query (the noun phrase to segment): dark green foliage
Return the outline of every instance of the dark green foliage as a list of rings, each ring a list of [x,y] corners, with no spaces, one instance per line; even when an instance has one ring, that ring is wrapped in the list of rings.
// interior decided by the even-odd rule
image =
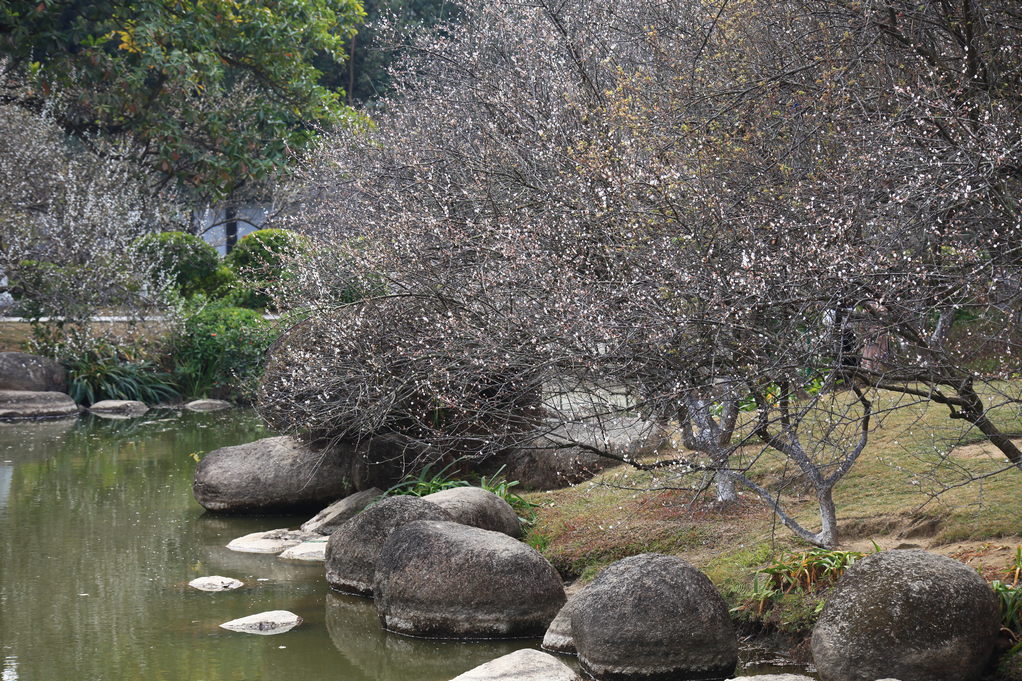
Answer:
[[[153,263],[155,278],[168,278],[184,297],[190,297],[198,293],[212,293],[228,285],[231,280],[231,271],[221,267],[219,257],[214,247],[198,236],[179,231],[174,231],[142,236],[135,244],[140,256]]]
[[[247,403],[253,399],[257,383],[263,369],[265,352],[275,337],[274,327],[259,314],[251,310],[230,306],[222,302],[208,304],[187,317],[180,333],[171,342],[171,357],[175,366],[174,373],[184,395],[189,398],[214,397]]]
[[[427,465],[415,475],[409,475],[385,491],[381,497],[400,495],[424,496],[447,489],[472,486],[472,482],[455,477],[457,472],[456,467],[462,460],[455,460],[436,470],[436,462]],[[503,466],[492,475],[481,477],[477,486],[496,495],[511,505],[522,522],[529,525],[535,522],[535,505],[512,491],[519,481],[508,481],[502,476]]]
[[[341,102],[341,95],[319,84],[320,71],[312,65],[312,58],[343,59],[345,44],[364,14],[357,0],[246,0],[182,0],[170,3],[159,0],[124,0],[45,2],[10,0],[0,4],[0,55],[29,86],[7,94],[19,104],[36,110],[49,93],[59,92],[61,105],[52,112],[57,123],[68,133],[82,137],[130,134],[144,151],[139,159],[205,196],[221,198],[241,184],[275,174],[315,139],[315,129],[354,119]]]
[[[120,355],[111,347],[100,347],[95,351],[74,359],[63,360],[68,372],[68,392],[77,403],[87,406],[106,399],[127,400],[136,400],[151,404],[169,401],[178,397],[171,375],[160,370],[154,362],[144,359],[130,360]]]
[[[253,308],[265,308],[270,302],[269,289],[286,277],[286,268],[289,260],[303,252],[307,247],[304,238],[292,232],[281,229],[262,229],[251,233],[242,238],[224,260],[225,264],[234,272],[239,281],[236,291],[232,299],[237,305]]]
[[[999,600],[1002,619],[1002,626],[1011,631],[1016,636],[1022,636],[1022,585],[1012,585],[996,580],[990,583]]]

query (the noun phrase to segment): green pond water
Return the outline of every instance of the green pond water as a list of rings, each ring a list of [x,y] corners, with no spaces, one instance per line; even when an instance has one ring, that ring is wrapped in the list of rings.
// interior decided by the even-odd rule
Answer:
[[[272,435],[251,411],[235,410],[210,414],[152,412],[143,419],[113,421],[90,417],[64,422],[0,423],[0,681],[412,681],[445,681],[484,662],[523,647],[538,647],[539,640],[464,642],[428,641],[382,632],[372,601],[331,593],[324,579],[322,564],[293,564],[271,556],[237,553],[223,548],[231,539],[250,532],[298,525],[308,517],[228,517],[207,515],[191,496],[191,482],[197,456],[216,448]],[[301,626],[282,635],[258,636],[219,629],[219,624],[245,615],[276,609],[290,610],[305,619]],[[227,593],[203,593],[187,586],[187,581],[206,574],[240,578],[246,586]]]

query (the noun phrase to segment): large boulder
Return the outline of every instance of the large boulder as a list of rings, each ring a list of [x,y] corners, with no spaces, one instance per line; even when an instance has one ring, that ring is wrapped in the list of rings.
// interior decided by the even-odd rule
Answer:
[[[28,419],[59,418],[73,416],[77,416],[79,409],[75,403],[67,394],[60,392],[40,392],[16,390],[0,390],[0,419]]]
[[[195,499],[207,510],[221,512],[295,511],[322,507],[326,504],[353,491],[349,475],[349,463],[330,450],[319,450],[286,436],[261,439],[251,443],[218,449],[206,455],[196,467],[193,488]]]
[[[573,598],[572,632],[581,667],[599,681],[691,679],[719,679],[730,675],[737,665],[738,655],[737,637],[725,603],[708,578],[683,559],[660,554],[642,554],[618,561],[601,572],[595,580]]]
[[[512,507],[503,499],[493,493],[478,487],[465,486],[452,488],[427,495],[422,498],[436,504],[450,513],[455,522],[501,533],[517,538],[523,534],[520,520]]]
[[[452,520],[451,515],[437,505],[422,498],[410,496],[393,496],[373,504],[338,528],[328,539],[326,551],[326,577],[329,584],[336,590],[357,595],[372,596],[374,589],[373,583],[378,559],[384,543],[393,532],[406,523],[417,520]]]
[[[444,521],[415,521],[402,526],[389,537],[380,553],[373,587],[380,619],[387,630],[409,635],[437,638],[492,638],[540,636],[566,600],[559,574],[536,550],[502,533]]]
[[[1000,623],[998,600],[991,589],[975,570],[953,559],[919,550],[893,550],[874,554],[859,561],[848,570],[829,597],[812,634],[812,653],[819,675],[825,681],[861,681],[892,677],[905,681],[968,681],[980,678],[991,658],[997,639]]]
[[[486,663],[454,678],[450,681],[506,681],[510,679],[517,681],[580,681],[579,676],[569,667],[553,656],[533,649],[523,649]]]
[[[0,390],[32,391],[37,392],[67,392],[67,372],[59,362],[45,357],[19,352],[0,352]]]
[[[320,512],[314,517],[301,525],[301,531],[312,532],[324,535],[329,535],[348,520],[362,511],[371,503],[379,498],[384,492],[378,488],[374,487],[345,497],[331,504]]]

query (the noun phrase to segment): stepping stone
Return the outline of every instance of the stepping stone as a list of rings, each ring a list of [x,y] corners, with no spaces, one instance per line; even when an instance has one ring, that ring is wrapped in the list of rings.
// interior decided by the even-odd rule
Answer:
[[[287,549],[278,557],[285,560],[290,560],[314,562],[325,562],[326,558],[327,542],[327,538],[323,537],[322,539],[307,541]]]
[[[278,554],[309,539],[320,537],[317,535],[284,528],[273,530],[253,533],[234,539],[226,547],[233,551],[248,553],[255,553]]]
[[[302,618],[291,612],[282,610],[274,610],[260,613],[237,619],[221,624],[220,627],[229,630],[260,635],[273,635],[287,632],[296,627],[302,622]]]
[[[236,579],[220,576],[207,576],[194,579],[187,584],[192,587],[199,590],[211,592],[231,590],[239,588],[243,586],[243,582]]]

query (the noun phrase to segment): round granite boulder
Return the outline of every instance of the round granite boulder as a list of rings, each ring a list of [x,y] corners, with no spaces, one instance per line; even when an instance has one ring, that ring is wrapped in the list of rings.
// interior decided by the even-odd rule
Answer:
[[[402,526],[391,535],[384,545],[377,562],[374,586],[377,608],[384,628],[398,633],[433,638],[505,638],[541,636],[566,600],[559,574],[535,549],[504,534],[452,522],[434,521],[415,521]]]
[[[66,393],[67,389],[67,371],[58,361],[36,355],[18,352],[0,352],[0,390],[7,390]]]
[[[581,667],[599,681],[698,679],[720,679],[731,675],[737,665],[738,647],[736,634],[725,603],[709,579],[686,561],[676,557],[658,554],[642,554],[618,561],[602,571],[594,581],[572,598],[571,630]]]
[[[506,501],[495,494],[479,487],[466,486],[451,488],[427,495],[423,498],[434,503],[448,511],[456,522],[488,530],[500,532],[516,538],[522,535],[521,523],[515,511]]]
[[[373,583],[377,562],[381,549],[391,533],[406,523],[417,520],[452,520],[451,516],[440,507],[420,497],[408,496],[395,496],[386,498],[369,506],[336,529],[327,541],[326,556],[326,578],[331,587],[341,592],[366,596],[373,596]]]
[[[891,677],[906,681],[968,681],[981,678],[994,650],[1000,625],[999,606],[995,594],[975,570],[953,559],[919,550],[893,550],[874,554],[859,561],[848,570],[829,597],[812,634],[812,652],[819,675],[825,681],[863,681]]]
[[[196,467],[193,488],[194,497],[206,510],[221,512],[295,511],[319,508],[353,491],[348,474],[349,464],[330,450],[318,450],[287,436],[261,439],[251,443],[218,449],[206,455]]]

